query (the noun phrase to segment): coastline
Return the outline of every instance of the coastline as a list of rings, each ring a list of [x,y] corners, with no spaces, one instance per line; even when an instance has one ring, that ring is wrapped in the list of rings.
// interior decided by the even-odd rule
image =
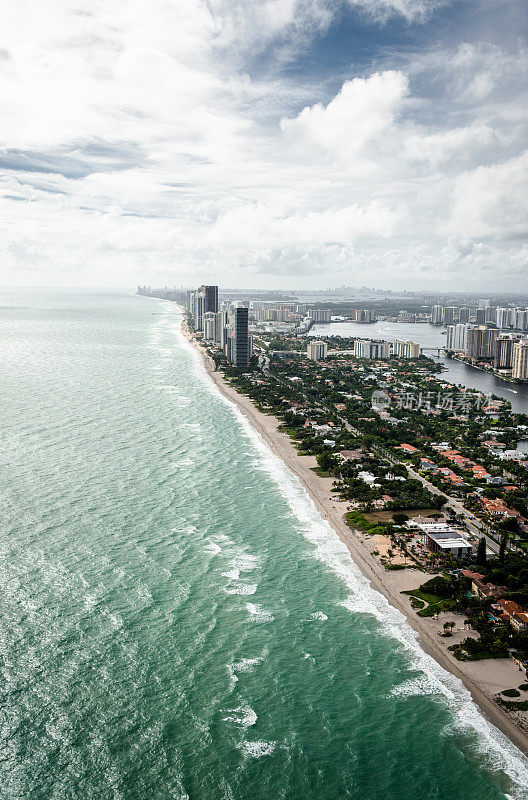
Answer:
[[[474,662],[458,662],[446,648],[454,640],[439,638],[439,623],[419,616],[412,610],[409,597],[400,593],[405,589],[415,588],[431,576],[416,569],[387,571],[370,550],[369,537],[348,527],[343,518],[346,504],[338,501],[329,493],[334,479],[318,477],[312,468],[316,462],[312,456],[300,456],[288,436],[279,429],[279,422],[275,417],[260,412],[248,397],[240,394],[226,382],[221,374],[215,370],[214,362],[196,341],[183,321],[181,329],[184,336],[200,355],[207,374],[221,393],[237,407],[270,448],[297,477],[322,516],[331,526],[348,549],[354,562],[375,589],[383,595],[391,605],[399,610],[418,634],[420,647],[443,668],[461,680],[486,719],[503,733],[524,755],[528,757],[528,729],[521,728],[513,718],[499,707],[492,697],[502,690],[523,682],[523,673],[519,672],[511,660],[486,660]]]

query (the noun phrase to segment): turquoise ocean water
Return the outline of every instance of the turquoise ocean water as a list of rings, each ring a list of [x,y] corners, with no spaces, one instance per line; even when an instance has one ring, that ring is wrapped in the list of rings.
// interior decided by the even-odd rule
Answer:
[[[170,304],[121,293],[10,292],[0,295],[1,448],[0,535],[0,797],[4,800],[181,800],[344,800],[489,800],[528,797],[528,762],[501,734],[486,723],[459,682],[447,675],[417,647],[412,631],[362,577],[341,544],[288,470],[274,457],[236,410],[218,394],[179,332],[180,313]]]

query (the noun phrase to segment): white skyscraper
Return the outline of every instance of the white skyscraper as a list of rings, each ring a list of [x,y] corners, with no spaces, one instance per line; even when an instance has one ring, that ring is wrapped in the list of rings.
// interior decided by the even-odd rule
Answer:
[[[499,329],[507,329],[514,325],[515,319],[515,310],[510,308],[500,308],[500,307],[496,309],[495,323]]]
[[[458,351],[464,350],[466,346],[467,330],[469,326],[465,324],[458,324],[454,325],[447,326],[447,337],[446,346],[447,350]]]
[[[515,328],[523,332],[528,331],[528,310],[516,309],[515,312]]]
[[[381,359],[388,359],[390,356],[390,350],[391,346],[389,342],[379,342],[368,340],[361,340],[357,339],[354,344],[354,353],[357,358],[365,358],[370,360]]]
[[[325,359],[327,356],[328,347],[326,342],[316,341],[310,341],[307,348],[307,356],[309,360],[317,361]]]
[[[519,380],[528,381],[528,339],[524,339],[513,345],[512,370],[512,377]]]
[[[439,305],[433,305],[431,312],[431,320],[432,324],[438,325],[442,324],[444,317],[444,308]]]
[[[393,343],[393,355],[400,358],[411,359],[419,358],[421,352],[419,344],[409,341],[395,339]]]

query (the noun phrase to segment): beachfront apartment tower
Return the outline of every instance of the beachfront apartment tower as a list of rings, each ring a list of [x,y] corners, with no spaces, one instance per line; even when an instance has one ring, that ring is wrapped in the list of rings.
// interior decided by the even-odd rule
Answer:
[[[216,314],[218,311],[218,286],[211,285],[207,285],[203,287],[205,298],[205,312],[211,312]]]
[[[214,315],[215,319],[215,330],[214,341],[223,349],[225,345],[226,332],[226,327],[228,324],[228,315],[226,311],[219,311]]]
[[[215,314],[212,312],[205,312],[203,316],[204,339],[211,341],[215,341]]]
[[[249,309],[246,307],[237,307],[234,311],[234,317],[231,359],[234,366],[241,368],[247,368],[249,364],[250,353],[249,352],[249,344],[248,325]]]
[[[197,291],[194,295],[194,299],[193,318],[194,326],[197,331],[203,331],[203,318],[205,311],[205,292]]]

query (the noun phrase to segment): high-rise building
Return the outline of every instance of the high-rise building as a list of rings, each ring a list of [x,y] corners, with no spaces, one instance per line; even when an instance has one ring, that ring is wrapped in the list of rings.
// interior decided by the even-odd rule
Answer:
[[[205,311],[208,312],[217,313],[218,309],[218,286],[207,285],[209,286],[205,286]]]
[[[479,299],[478,302],[478,308],[481,309],[485,309],[489,307],[490,307],[490,300],[488,299]]]
[[[459,309],[458,320],[459,318],[459,323],[469,323],[470,317],[470,308],[468,307],[462,307]]]
[[[500,308],[496,308],[495,323],[499,329],[506,329],[514,326],[515,320],[515,310],[511,308]]]
[[[205,312],[205,293],[198,291],[194,293],[193,316],[194,326],[197,331],[203,331],[203,316]]]
[[[331,320],[331,313],[330,309],[310,309],[308,312],[308,316],[312,319],[314,323],[329,323]]]
[[[354,353],[357,358],[365,358],[371,360],[382,359],[386,359],[390,358],[390,350],[391,346],[389,342],[382,342],[367,340],[363,340],[357,339],[354,344]]]
[[[374,311],[369,309],[354,309],[350,311],[350,319],[355,322],[362,323],[371,323],[376,322],[376,316]]]
[[[220,311],[215,314],[215,333],[214,338],[215,342],[219,344],[223,349],[225,344],[225,329],[228,322],[228,315],[226,311]]]
[[[327,357],[328,347],[327,342],[315,341],[310,341],[307,348],[307,355],[308,359],[315,361],[323,360]]]
[[[483,326],[470,327],[467,329],[466,340],[466,355],[473,360],[489,359],[493,358],[495,349],[495,340],[498,338],[499,330]]]
[[[234,311],[234,317],[231,360],[234,366],[241,368],[247,368],[249,364],[249,346],[248,323],[248,317],[249,311],[247,307],[237,307]]]
[[[203,316],[204,339],[212,341],[216,340],[215,339],[215,314],[212,312],[205,312]]]
[[[420,345],[411,341],[395,339],[393,343],[393,355],[400,358],[411,359],[419,358],[421,352]]]
[[[431,312],[431,321],[433,325],[439,325],[443,323],[444,315],[444,308],[440,305],[433,305]]]
[[[528,380],[528,339],[524,339],[513,344],[512,366],[512,377],[519,380],[526,381]]]
[[[453,306],[449,306],[444,308],[443,321],[444,324],[453,324],[457,320],[458,314],[458,308]]]
[[[524,332],[528,331],[528,310],[516,309],[515,312],[515,329]]]
[[[453,325],[447,326],[447,335],[446,346],[447,350],[455,351],[459,352],[465,350],[468,325],[460,323]]]
[[[208,285],[203,285],[198,288],[198,292],[203,294],[205,298],[204,303],[204,313],[211,312],[216,313],[218,310],[218,286]]]
[[[494,357],[493,365],[495,369],[509,369],[512,367],[513,347],[514,343],[520,338],[512,335],[499,337],[495,340]]]
[[[495,324],[496,322],[496,307],[492,306],[488,306],[485,310],[485,322],[487,323],[491,323]]]
[[[487,309],[483,308],[477,308],[476,311],[475,317],[475,321],[477,325],[485,325],[486,321],[486,313]]]

